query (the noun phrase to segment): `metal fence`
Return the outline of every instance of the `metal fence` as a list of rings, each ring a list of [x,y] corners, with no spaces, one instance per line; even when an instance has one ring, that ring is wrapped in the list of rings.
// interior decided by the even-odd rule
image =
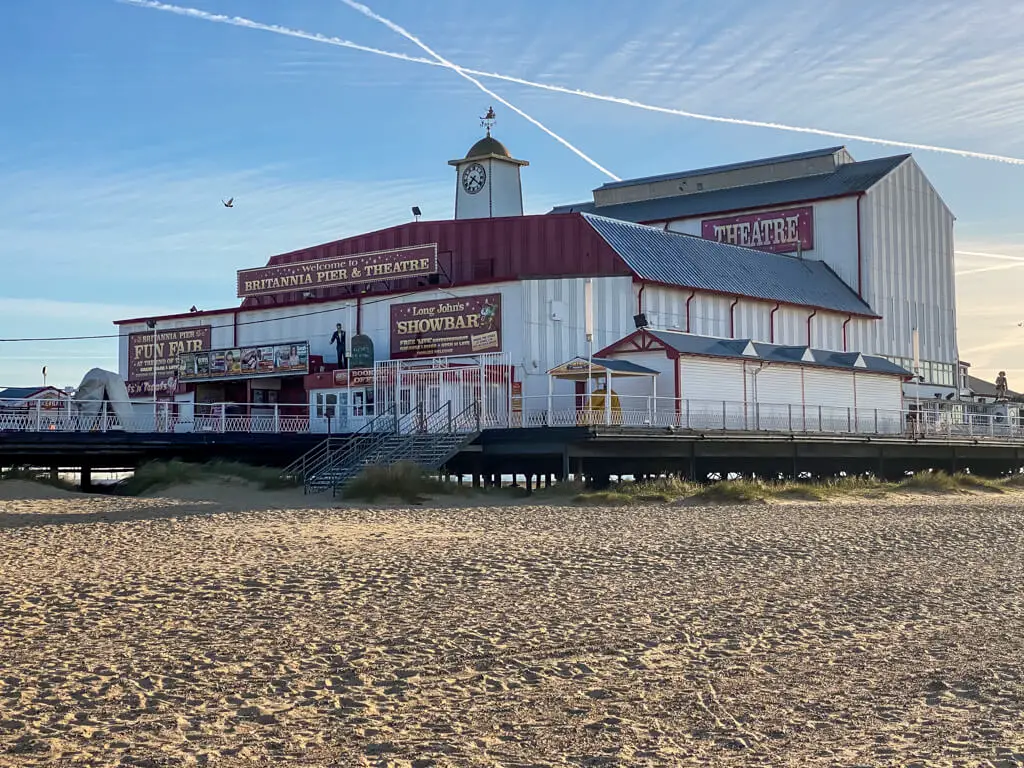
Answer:
[[[1024,420],[999,414],[971,413],[936,409],[898,410],[789,404],[752,403],[624,396],[610,409],[586,409],[572,396],[562,396],[549,403],[547,397],[524,397],[514,410],[476,407],[475,416],[481,429],[586,426],[612,426],[624,428],[663,428],[714,432],[900,436],[916,438],[976,439],[1024,442]],[[109,403],[73,401],[55,409],[0,400],[0,432],[35,432],[242,433],[303,434],[320,431],[312,422],[310,406],[302,405],[157,403],[135,404],[115,408]],[[352,432],[371,420],[353,406],[339,406],[332,420],[334,434]],[[452,413],[466,414],[466,410],[452,406]],[[412,418],[418,409],[409,414],[400,414],[400,418]]]

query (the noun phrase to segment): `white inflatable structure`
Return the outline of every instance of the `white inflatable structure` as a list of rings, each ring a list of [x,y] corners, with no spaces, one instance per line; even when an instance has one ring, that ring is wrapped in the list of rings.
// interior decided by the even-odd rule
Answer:
[[[103,420],[104,411],[111,425],[117,424],[126,429],[132,424],[134,413],[126,387],[118,374],[95,367],[85,375],[74,397],[74,405],[83,427],[87,429]]]

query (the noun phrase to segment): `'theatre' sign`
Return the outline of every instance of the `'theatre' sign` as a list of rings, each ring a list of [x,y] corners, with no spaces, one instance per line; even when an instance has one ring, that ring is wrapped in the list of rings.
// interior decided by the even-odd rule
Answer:
[[[501,294],[482,295],[391,305],[391,357],[395,359],[403,358],[469,355],[501,351]]]
[[[154,354],[154,337],[151,330],[129,334],[128,365],[128,381],[152,380],[154,360],[158,377],[164,378],[177,371],[177,356],[185,354],[209,350],[211,345],[211,326],[192,326],[182,328],[157,330],[155,350]]]
[[[405,278],[426,276],[437,272],[437,243],[432,243],[334,258],[239,270],[237,274],[237,294],[240,298],[368,283]]]
[[[804,251],[813,249],[813,208],[809,206],[791,209],[770,211],[702,221],[702,238],[776,253],[795,252],[799,248]]]

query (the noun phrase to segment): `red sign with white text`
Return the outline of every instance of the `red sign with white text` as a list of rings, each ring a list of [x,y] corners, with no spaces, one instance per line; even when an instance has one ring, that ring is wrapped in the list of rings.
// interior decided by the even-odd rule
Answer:
[[[808,251],[813,249],[813,206],[763,212],[702,221],[702,237],[709,240],[777,253],[794,252],[798,250]]]

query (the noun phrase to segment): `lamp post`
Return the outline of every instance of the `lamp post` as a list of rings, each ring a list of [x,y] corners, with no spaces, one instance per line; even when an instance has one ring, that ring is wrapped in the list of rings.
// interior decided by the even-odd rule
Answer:
[[[593,304],[593,284],[591,278],[587,278],[584,285],[585,336],[587,345],[588,357],[587,382],[587,397],[585,407],[586,418],[588,425],[591,413],[593,386],[592,369],[594,325]]]
[[[151,361],[152,371],[152,394],[153,400],[154,430],[158,432],[157,395],[157,323],[156,319],[150,319],[146,321],[148,326],[153,332]]]

